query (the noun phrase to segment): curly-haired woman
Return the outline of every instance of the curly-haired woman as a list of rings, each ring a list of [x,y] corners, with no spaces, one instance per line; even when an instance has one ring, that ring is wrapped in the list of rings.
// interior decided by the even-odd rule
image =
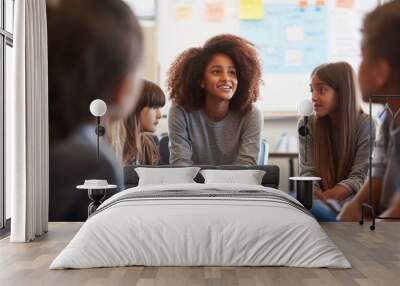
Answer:
[[[190,165],[195,164],[218,165],[232,164],[245,165],[256,165],[258,156],[262,126],[262,114],[253,104],[259,97],[259,86],[261,79],[261,71],[260,62],[255,49],[249,42],[237,36],[224,34],[211,38],[201,48],[191,48],[183,52],[175,61],[170,68],[168,76],[168,88],[173,104],[170,110],[168,123],[170,140],[170,164],[175,165]]]

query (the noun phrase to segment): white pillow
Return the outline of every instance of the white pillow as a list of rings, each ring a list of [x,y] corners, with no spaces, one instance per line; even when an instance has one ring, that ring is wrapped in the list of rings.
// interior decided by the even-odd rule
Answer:
[[[138,186],[158,185],[173,184],[195,183],[194,179],[198,173],[200,169],[199,167],[194,167],[172,168],[153,168],[139,167],[134,169],[138,175],[139,179]]]
[[[207,169],[200,172],[204,178],[206,184],[211,183],[231,183],[240,184],[257,185],[261,185],[264,176],[266,172],[261,170],[217,170]]]

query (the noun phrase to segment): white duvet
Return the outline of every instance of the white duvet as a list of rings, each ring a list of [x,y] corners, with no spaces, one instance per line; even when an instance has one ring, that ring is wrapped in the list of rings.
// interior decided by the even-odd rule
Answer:
[[[276,200],[265,200],[261,198],[231,197],[202,197],[146,198],[134,200],[125,200],[115,203],[120,198],[139,194],[136,192],[178,190],[196,191],[205,193],[209,190],[220,191],[263,191],[270,195],[276,195],[299,204],[296,200],[278,190],[261,186],[230,184],[182,184],[132,188],[116,194],[101,205],[98,213],[89,218],[72,240],[51,264],[50,269],[108,267],[135,265],[156,266],[278,266],[350,268],[350,264],[312,216],[292,205]]]

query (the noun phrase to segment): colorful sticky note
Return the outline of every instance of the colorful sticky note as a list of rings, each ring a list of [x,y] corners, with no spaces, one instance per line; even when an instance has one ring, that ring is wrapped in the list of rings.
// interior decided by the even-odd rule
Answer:
[[[353,8],[355,3],[354,4],[354,0],[336,0],[336,7],[339,8],[351,9]]]
[[[225,8],[225,6],[224,1],[220,0],[217,0],[213,1],[206,1],[205,4],[205,17],[206,21],[215,22],[220,22],[224,20]]]
[[[239,16],[241,20],[262,20],[264,17],[264,1],[262,0],[240,0],[240,11]]]
[[[179,21],[188,21],[192,20],[193,16],[193,10],[191,5],[185,4],[181,4],[176,6],[176,20]]]
[[[300,8],[306,8],[308,5],[308,1],[306,0],[300,0],[298,4]]]

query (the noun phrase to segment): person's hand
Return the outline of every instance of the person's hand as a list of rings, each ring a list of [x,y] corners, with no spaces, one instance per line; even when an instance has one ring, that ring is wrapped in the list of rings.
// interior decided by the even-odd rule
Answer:
[[[337,214],[338,212],[338,210],[336,206],[332,205],[331,201],[333,201],[327,199],[324,194],[326,192],[322,192],[320,189],[314,188],[313,190],[314,200],[319,200],[324,203],[327,207],[329,207],[332,211],[333,212]]]
[[[359,221],[361,217],[361,209],[360,204],[354,201],[350,201],[350,202],[345,203],[342,209],[337,218],[338,220],[343,221]]]
[[[324,202],[326,201],[326,199],[323,194],[321,190],[319,189],[314,188],[313,191],[314,199],[316,199],[320,200]]]

